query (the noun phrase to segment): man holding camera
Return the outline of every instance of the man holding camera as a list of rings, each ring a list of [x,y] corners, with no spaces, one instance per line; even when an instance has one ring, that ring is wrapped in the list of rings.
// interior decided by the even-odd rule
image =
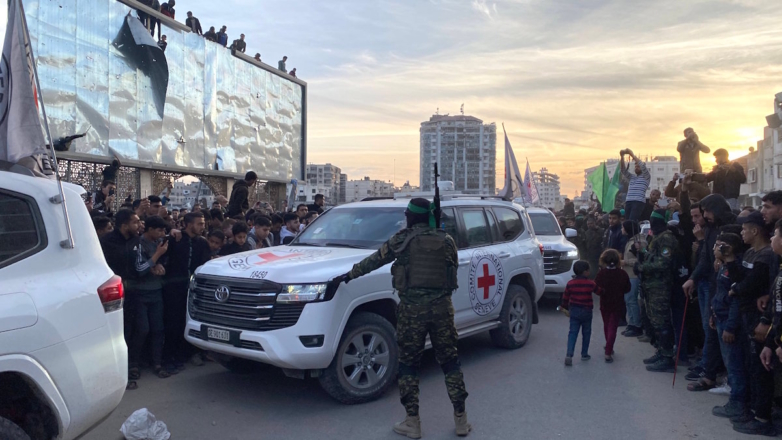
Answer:
[[[684,131],[685,139],[678,143],[677,150],[680,154],[680,169],[683,170],[691,169],[697,173],[702,173],[702,168],[699,157],[700,152],[706,153],[710,153],[710,148],[700,142],[698,136],[693,129],[688,127]]]
[[[650,184],[651,176],[644,162],[637,158],[630,149],[625,149],[620,151],[621,162],[620,162],[622,174],[629,182],[625,205],[625,219],[630,220],[638,221],[640,220],[646,205],[646,192]],[[635,163],[634,174],[631,174],[625,165],[624,155],[629,155]]]

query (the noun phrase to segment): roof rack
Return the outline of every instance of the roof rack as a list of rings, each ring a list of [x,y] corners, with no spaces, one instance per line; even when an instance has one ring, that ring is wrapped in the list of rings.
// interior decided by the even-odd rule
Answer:
[[[454,194],[449,196],[449,197],[454,199],[463,198],[480,198],[481,200],[492,199],[496,199],[508,201],[501,196],[497,195],[492,195],[470,194]]]

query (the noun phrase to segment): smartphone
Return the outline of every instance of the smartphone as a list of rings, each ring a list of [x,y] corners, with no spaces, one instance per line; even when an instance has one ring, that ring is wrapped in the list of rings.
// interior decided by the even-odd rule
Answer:
[[[115,189],[111,188],[113,189],[110,189],[109,194],[109,196],[113,196],[115,193]]]

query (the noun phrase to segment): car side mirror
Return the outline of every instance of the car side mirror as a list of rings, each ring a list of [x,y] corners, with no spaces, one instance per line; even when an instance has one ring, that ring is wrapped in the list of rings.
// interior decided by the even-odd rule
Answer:
[[[566,238],[576,238],[578,235],[577,231],[574,229],[570,228],[566,228],[565,233]]]

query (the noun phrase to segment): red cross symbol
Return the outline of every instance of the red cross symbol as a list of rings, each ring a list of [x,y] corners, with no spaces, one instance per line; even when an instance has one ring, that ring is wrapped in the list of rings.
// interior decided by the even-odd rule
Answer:
[[[273,253],[264,253],[256,255],[264,261],[253,263],[256,265],[261,265],[281,260],[293,258],[296,257],[301,256],[304,254],[296,253],[290,254],[283,256],[279,256]]]
[[[483,276],[479,277],[477,285],[479,289],[484,289],[484,299],[489,299],[489,289],[496,284],[494,275],[490,275],[489,272],[488,264],[483,264]]]

